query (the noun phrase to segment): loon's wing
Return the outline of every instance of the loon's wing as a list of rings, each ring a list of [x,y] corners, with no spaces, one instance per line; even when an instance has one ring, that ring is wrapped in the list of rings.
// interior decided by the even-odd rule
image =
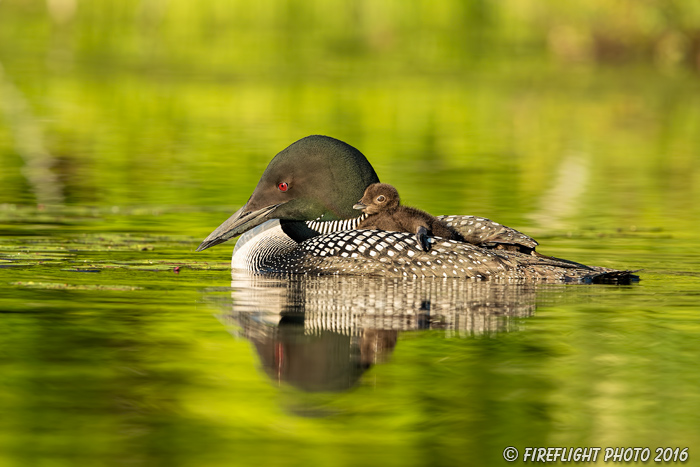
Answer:
[[[456,278],[505,282],[606,282],[609,277],[616,276],[614,282],[628,282],[636,277],[627,272],[588,266],[559,259],[504,250],[487,249],[459,241],[437,239],[429,252],[422,251],[413,234],[402,232],[389,232],[373,230],[348,230],[314,237],[303,242],[283,257],[272,258],[262,269],[268,272],[298,273],[320,275],[334,274],[349,275],[375,275],[387,277],[421,277]]]
[[[487,247],[494,247],[500,245],[512,245],[525,247],[523,252],[529,252],[535,249],[538,244],[534,239],[516,230],[485,218],[473,216],[461,215],[444,215],[437,218],[455,230],[463,236],[467,242],[477,245]]]
[[[413,233],[372,230],[343,230],[315,236],[299,242],[288,236],[278,220],[271,220],[252,229],[241,236],[237,242],[232,259],[232,268],[261,273],[328,275],[368,275],[392,278],[409,277],[457,278],[479,280],[493,280],[499,282],[604,282],[625,283],[638,279],[628,271],[618,271],[605,268],[591,267],[574,262],[536,254],[502,249],[486,248],[460,241],[448,240],[437,237],[432,239],[432,246],[429,252],[422,251]]]

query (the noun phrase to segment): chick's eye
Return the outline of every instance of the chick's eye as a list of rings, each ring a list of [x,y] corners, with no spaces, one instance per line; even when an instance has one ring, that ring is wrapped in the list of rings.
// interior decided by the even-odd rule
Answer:
[[[287,191],[289,187],[287,182],[280,182],[277,186],[280,191],[285,192]]]
[[[377,201],[380,202],[384,202],[385,200],[385,196],[381,195],[377,197]]]

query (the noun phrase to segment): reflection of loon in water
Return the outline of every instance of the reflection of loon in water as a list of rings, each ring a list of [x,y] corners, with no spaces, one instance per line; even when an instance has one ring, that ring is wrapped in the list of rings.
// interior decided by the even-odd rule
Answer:
[[[354,385],[368,368],[387,359],[396,345],[399,331],[426,329],[443,329],[449,336],[469,336],[512,331],[517,325],[513,318],[530,316],[534,312],[536,285],[506,285],[487,282],[474,282],[455,280],[406,280],[368,277],[306,276],[274,277],[233,272],[233,309],[221,318],[254,344],[266,372],[274,380],[287,383],[307,391],[344,390]]]

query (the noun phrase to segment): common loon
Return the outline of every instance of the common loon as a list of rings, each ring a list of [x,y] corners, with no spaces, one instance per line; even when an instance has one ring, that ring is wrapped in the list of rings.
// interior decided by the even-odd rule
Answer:
[[[466,241],[441,239],[432,245],[429,252],[423,251],[413,233],[355,229],[366,215],[358,216],[353,206],[369,185],[380,182],[376,172],[361,152],[348,144],[330,137],[313,135],[295,142],[275,156],[266,169],[246,204],[225,221],[200,244],[196,251],[201,251],[240,235],[232,255],[232,268],[264,273],[376,275],[388,277],[452,277],[478,280],[568,282],[604,282],[625,283],[638,278],[629,272],[586,265],[536,254],[537,241],[513,229],[481,217],[469,216],[438,216],[444,223],[458,232]]]
[[[415,233],[418,243],[425,252],[430,250],[431,237],[438,237],[465,242],[464,238],[455,230],[427,212],[400,204],[400,197],[396,188],[391,185],[382,183],[376,183],[367,187],[362,198],[353,207],[364,212],[368,216],[357,225],[357,229],[363,229],[406,232]]]

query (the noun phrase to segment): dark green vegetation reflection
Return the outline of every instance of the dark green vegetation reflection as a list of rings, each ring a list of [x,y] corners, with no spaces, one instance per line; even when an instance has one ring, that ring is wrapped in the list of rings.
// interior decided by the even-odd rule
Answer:
[[[689,465],[696,465],[700,440],[700,247],[697,240],[700,197],[700,2],[587,1],[577,5],[552,1],[333,2],[329,1],[0,0],[0,465],[72,466],[77,465],[209,466],[232,465],[502,465],[505,446],[605,446],[691,447]],[[245,202],[273,154],[308,134],[328,134],[356,146],[369,158],[381,179],[396,186],[405,202],[436,214],[476,214],[518,228],[540,240],[542,253],[600,266],[643,270],[636,286],[552,286],[512,291],[516,308],[489,316],[468,290],[441,308],[432,303],[432,317],[362,321],[363,333],[324,328],[313,321],[251,313],[264,328],[248,325],[236,309],[247,300],[231,293],[228,265],[232,242],[195,255],[198,242]],[[341,361],[343,345],[349,350],[331,386],[310,380],[305,368],[283,375],[281,362],[299,349],[318,365]],[[468,320],[462,309],[480,309]]]

